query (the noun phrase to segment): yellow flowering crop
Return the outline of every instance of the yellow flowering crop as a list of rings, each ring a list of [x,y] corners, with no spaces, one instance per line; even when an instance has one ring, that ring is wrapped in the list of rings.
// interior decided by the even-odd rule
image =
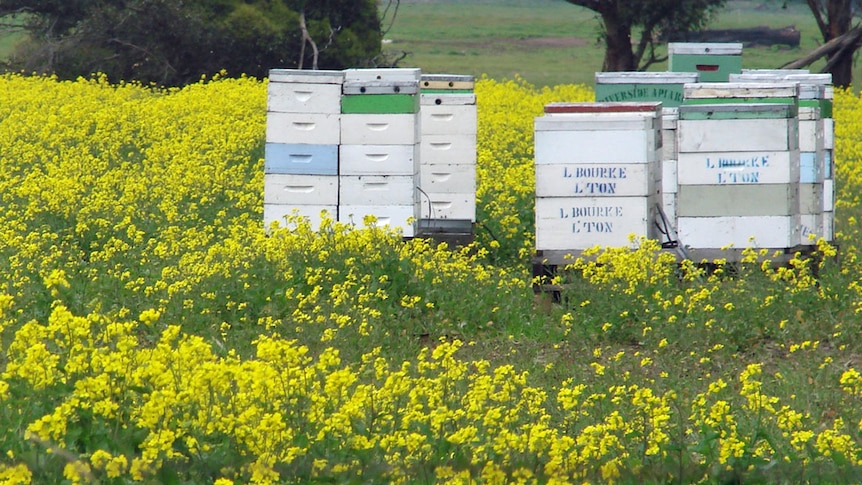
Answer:
[[[857,252],[862,134],[862,104],[852,92],[838,91],[835,110],[839,240],[835,246],[817,240],[815,258],[789,254],[787,266],[774,265],[770,255],[751,250],[738,266],[723,261],[679,263],[655,241],[639,240],[630,248],[595,248],[560,272],[561,301],[551,304],[534,293],[527,273],[533,238],[532,126],[546,102],[593,100],[592,90],[582,85],[537,89],[522,81],[478,81],[479,126],[476,242],[460,247],[403,237],[390,229],[351,226],[325,216],[318,232],[297,216],[266,228],[262,224],[263,154],[266,114],[266,82],[247,78],[205,80],[181,89],[162,90],[130,83],[113,85],[98,77],[64,83],[48,77],[0,76],[0,350],[0,483],[178,482],[203,483],[551,483],[712,482],[740,478],[825,477],[834,482],[862,473],[860,347],[856,337],[862,305]]]

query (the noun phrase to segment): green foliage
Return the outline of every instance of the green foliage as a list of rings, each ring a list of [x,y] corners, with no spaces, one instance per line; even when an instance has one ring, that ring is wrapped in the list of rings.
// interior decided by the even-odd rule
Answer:
[[[311,68],[317,55],[317,66],[322,69],[338,69],[367,66],[379,52],[381,35],[376,3],[370,0],[358,2],[339,0],[323,2],[287,1],[246,1],[232,0],[176,2],[165,0],[82,1],[62,2],[45,0],[36,2],[0,1],[0,17],[21,22],[21,12],[28,12],[23,26],[29,34],[27,40],[19,44],[4,67],[9,71],[52,73],[63,79],[71,79],[97,72],[105,73],[112,81],[131,80],[170,86],[185,85],[222,71],[235,76],[242,74],[264,78],[271,68]],[[309,35],[318,52],[303,38],[300,19],[303,14]]]

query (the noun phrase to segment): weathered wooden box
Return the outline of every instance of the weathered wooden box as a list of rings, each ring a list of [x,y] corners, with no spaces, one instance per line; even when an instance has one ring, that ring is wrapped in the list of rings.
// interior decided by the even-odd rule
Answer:
[[[536,249],[541,250],[584,250],[595,246],[618,247],[626,247],[631,245],[629,236],[655,238],[655,206],[659,200],[657,196],[651,197],[575,197],[563,198],[557,197],[537,198],[535,209],[536,231]]]
[[[639,163],[589,164],[575,163],[571,164],[535,164],[536,197],[598,197],[649,196],[660,193],[660,182],[655,165]]]

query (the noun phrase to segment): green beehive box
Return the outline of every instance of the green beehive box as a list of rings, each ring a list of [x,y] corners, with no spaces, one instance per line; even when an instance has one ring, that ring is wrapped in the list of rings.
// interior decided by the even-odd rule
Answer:
[[[353,95],[343,95],[341,98],[341,114],[407,114],[419,112],[420,100],[419,95],[405,94],[357,94]]]
[[[693,83],[698,82],[700,76],[696,73],[666,72],[596,72],[595,77],[596,102],[651,101],[661,102],[663,107],[670,108],[679,106],[683,100],[683,87],[685,83]]]
[[[793,104],[763,103],[726,103],[684,105],[679,108],[679,120],[723,120],[746,119],[777,119],[794,118],[797,113],[797,107]],[[747,136],[741,132],[740,136]]]
[[[731,73],[740,73],[742,69],[742,43],[668,43],[669,61],[669,70],[675,72],[695,72],[699,74],[701,82],[727,82]]]

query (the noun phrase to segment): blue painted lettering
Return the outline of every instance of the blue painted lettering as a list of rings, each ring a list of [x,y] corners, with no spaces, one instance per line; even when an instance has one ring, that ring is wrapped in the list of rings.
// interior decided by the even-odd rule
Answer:
[[[718,172],[718,184],[755,184],[759,183],[759,172],[742,172],[738,173],[734,172],[726,173],[728,172]]]
[[[587,206],[583,207],[560,208],[560,219],[571,218],[602,218],[623,217],[623,208],[620,206]]]

